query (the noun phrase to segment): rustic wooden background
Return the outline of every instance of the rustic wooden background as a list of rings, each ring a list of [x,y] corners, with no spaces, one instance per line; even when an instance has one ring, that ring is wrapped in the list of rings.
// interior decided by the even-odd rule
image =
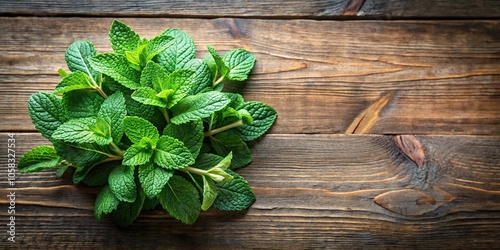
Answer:
[[[251,248],[295,249],[328,248],[353,249],[437,249],[441,248],[480,249],[500,248],[500,0],[315,0],[205,1],[57,0],[2,0],[0,4],[0,171],[1,177],[0,248],[142,248],[244,249]],[[256,54],[257,64],[248,83],[239,87],[246,99],[263,101],[276,108],[280,117],[269,133],[251,145],[254,163],[238,172],[248,180],[258,199],[247,211],[230,213],[213,209],[203,213],[194,225],[184,225],[159,210],[144,214],[128,229],[119,229],[107,218],[99,224],[92,215],[96,189],[72,185],[70,178],[58,179],[53,171],[16,175],[16,243],[7,243],[7,133],[15,133],[17,157],[33,146],[48,143],[34,129],[27,112],[27,99],[34,91],[51,91],[60,79],[55,70],[65,66],[64,51],[75,40],[87,39],[92,41],[100,52],[110,51],[107,34],[113,18],[121,19],[144,37],[151,37],[172,26],[187,31],[197,43],[198,55],[203,57],[207,44],[224,51],[242,46]],[[411,145],[422,146],[420,153],[405,153]],[[406,141],[406,147],[398,147],[397,139]]]

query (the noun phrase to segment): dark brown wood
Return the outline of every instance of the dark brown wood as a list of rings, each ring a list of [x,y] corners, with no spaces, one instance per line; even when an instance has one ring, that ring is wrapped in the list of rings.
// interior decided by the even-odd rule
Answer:
[[[222,212],[212,209],[203,213],[194,225],[184,225],[168,216],[160,209],[144,214],[128,229],[119,229],[106,217],[100,224],[94,220],[92,208],[97,190],[81,186],[73,186],[68,176],[58,180],[53,171],[28,174],[18,174],[16,196],[16,246],[30,247],[69,247],[102,248],[108,246],[115,248],[200,248],[208,249],[249,248],[299,249],[310,248],[418,248],[422,249],[451,248],[491,249],[497,247],[500,234],[500,137],[418,136],[428,157],[419,169],[399,151],[392,136],[352,135],[266,135],[251,147],[255,162],[237,171],[248,180],[258,199],[246,212]],[[48,143],[37,133],[20,133],[15,136],[17,153],[21,154],[33,146]],[[0,170],[2,176],[6,176],[6,166],[2,164]],[[0,216],[0,223],[7,224],[7,216]],[[0,195],[6,197],[6,189],[0,189]],[[6,156],[2,153],[0,161],[6,163]],[[0,199],[0,204],[5,208],[6,200]],[[7,147],[2,143],[0,150],[5,151]],[[0,139],[7,141],[5,133]]]
[[[73,1],[69,0],[31,0],[25,1],[5,0],[0,2],[0,15],[73,16],[138,16],[161,17],[190,17],[194,16],[208,18],[219,17],[299,18],[326,19],[345,18],[346,12],[351,17],[372,19],[377,18],[387,19],[418,18],[500,18],[500,3],[495,0],[482,0],[478,1],[462,0],[407,0],[403,1],[397,0],[366,0],[360,9],[359,1],[335,0],[321,0],[299,1],[275,0],[241,1],[236,0],[222,1],[157,0],[149,1],[121,0],[102,0],[98,1],[90,0]]]
[[[156,19],[122,19],[144,37],[151,37],[170,27],[180,28],[192,35],[198,46],[198,56],[203,57],[209,44],[223,52],[236,47],[243,47],[256,54],[257,63],[249,82],[244,85],[232,85],[233,90],[241,91],[247,99],[266,102],[277,109],[279,117],[271,133],[344,133],[361,113],[387,93],[393,94],[366,133],[379,134],[435,134],[500,135],[500,21],[353,21],[349,22],[294,20],[204,19]],[[60,79],[56,72],[59,67],[65,67],[64,52],[73,41],[83,39],[91,40],[99,51],[111,51],[107,35],[112,19],[106,18],[0,18],[1,39],[0,72],[0,111],[4,119],[0,126],[0,131],[34,131],[28,115],[26,103],[29,96],[36,91],[51,91]]]

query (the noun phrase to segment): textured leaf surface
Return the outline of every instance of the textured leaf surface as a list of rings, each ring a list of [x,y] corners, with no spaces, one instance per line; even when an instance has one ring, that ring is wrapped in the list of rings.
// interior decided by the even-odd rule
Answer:
[[[195,82],[192,86],[191,89],[191,93],[193,94],[197,94],[203,91],[204,89],[209,88],[212,86],[212,77],[211,72],[208,66],[203,60],[199,59],[196,58],[189,61],[185,66],[185,68],[189,69],[194,71],[195,78]]]
[[[138,191],[137,196],[134,202],[130,203],[126,202],[120,202],[117,208],[113,213],[113,220],[118,226],[125,227],[131,224],[139,216],[146,198],[143,192]]]
[[[168,136],[161,136],[157,144],[154,154],[153,158],[155,163],[167,169],[178,169],[183,168],[191,164],[195,161],[188,148],[186,148],[182,142],[172,137]]]
[[[70,118],[96,117],[100,109],[101,105],[105,99],[101,95],[96,92],[92,92],[87,90],[77,90],[65,93],[64,93],[62,97],[62,105],[67,112]]]
[[[158,142],[159,137],[159,133],[157,129],[153,124],[148,121],[140,117],[126,116],[123,122],[123,128],[128,138],[134,143],[140,143],[143,138],[149,138],[153,146]]]
[[[94,209],[94,213],[95,217],[98,221],[101,221],[103,215],[108,214],[112,212],[117,209],[118,205],[120,202],[113,193],[108,185],[104,186],[106,187],[103,187],[97,196],[95,203]]]
[[[255,196],[252,191],[248,183],[244,178],[230,170],[226,170],[229,174],[233,176],[233,179],[228,181],[216,183],[217,189],[218,194],[214,202],[214,207],[220,210],[229,211],[235,211],[247,209],[255,200]]]
[[[103,53],[95,56],[89,59],[89,61],[92,67],[109,76],[124,86],[131,89],[136,89],[140,87],[140,72],[131,67],[125,55],[114,53]]]
[[[82,89],[93,89],[94,87],[89,76],[82,72],[78,71],[70,74],[63,78],[62,81],[58,83],[54,90],[54,94],[63,94],[63,93],[75,90]]]
[[[37,92],[30,97],[28,101],[28,110],[31,118],[36,129],[41,132],[44,137],[52,141],[51,137],[54,132],[61,125],[68,120],[67,115],[65,111],[62,107],[60,99],[51,93]]]
[[[266,104],[260,102],[252,101],[253,102],[248,102],[242,105],[241,108],[247,110],[251,115],[253,119],[252,123],[238,127],[234,129],[230,130],[230,133],[237,135],[245,141],[250,141],[255,139],[262,135],[271,127],[275,120],[277,116],[276,111],[271,107]]]
[[[170,136],[177,139],[183,143],[189,150],[195,159],[198,155],[202,145],[204,137],[203,132],[203,123],[200,118],[199,120],[192,121],[184,124],[178,125],[171,123],[166,126],[163,132],[164,135]]]
[[[228,52],[224,55],[223,60],[225,64],[229,69],[228,75],[227,76],[229,80],[239,81],[243,81],[247,79],[250,72],[254,66],[255,62],[255,56],[251,53],[243,49],[235,49]]]
[[[90,126],[96,124],[96,118],[80,118],[78,119],[73,119],[63,124],[53,133],[52,138],[63,141],[73,143],[94,143],[94,133]]]
[[[202,175],[203,181],[203,198],[201,208],[204,211],[208,210],[211,207],[215,200],[217,196],[216,186],[213,180],[209,178],[208,178],[204,175]]]
[[[123,134],[123,129],[122,127],[123,121],[127,113],[125,103],[125,99],[123,95],[120,91],[118,91],[108,97],[102,104],[98,113],[98,116],[106,120],[109,124],[111,128],[111,135],[114,141],[118,143],[121,139]]]
[[[172,109],[174,116],[170,121],[175,124],[180,124],[206,117],[217,111],[222,110],[230,101],[225,95],[216,91],[212,91],[208,92],[186,97],[180,101]]]
[[[161,88],[162,90],[169,89],[175,90],[172,95],[168,101],[167,108],[170,108],[183,98],[190,92],[191,88],[195,81],[194,71],[182,69],[175,71],[169,75],[167,79]]]
[[[174,43],[161,53],[157,55],[157,61],[169,74],[175,71],[175,70],[183,68],[189,61],[195,57],[195,53],[196,51],[194,42],[190,36],[186,33],[180,30],[176,29],[169,29],[162,33],[162,35],[170,36],[174,38]]]
[[[163,108],[167,106],[167,101],[164,99],[157,96],[158,92],[157,92],[153,89],[149,87],[142,87],[138,89],[132,94],[132,98],[137,101],[143,104],[155,106]]]
[[[231,164],[231,169],[240,168],[245,166],[249,164],[252,160],[252,156],[250,151],[246,143],[239,138],[238,136],[230,134],[226,132],[223,132],[211,137],[211,145],[219,155],[225,156],[232,152],[233,154],[233,158]]]
[[[91,66],[89,62],[89,58],[95,56],[97,53],[93,44],[90,41],[82,40],[81,41],[77,41],[72,44],[68,48],[65,53],[65,58],[68,68],[73,72],[82,72],[87,75],[91,78],[94,84],[100,77],[100,73]]]
[[[123,159],[123,164],[129,166],[136,166],[144,164],[148,162],[151,157],[153,152],[152,149],[150,149],[135,144],[131,146],[124,152]]]
[[[199,215],[201,206],[200,201],[199,195],[197,189],[190,183],[183,178],[179,176],[172,176],[161,192],[158,196],[160,203],[164,209],[168,211],[171,216],[177,219],[186,224],[190,224],[194,223],[197,219]]]
[[[149,164],[141,165],[139,168],[139,179],[142,187],[148,198],[152,198],[159,194],[164,187],[168,181],[173,175],[173,171],[167,170],[155,164],[151,163]]]
[[[134,178],[134,167],[127,166],[123,165],[118,165],[110,174],[108,180],[109,185],[114,194],[118,200],[125,202],[134,202],[137,196],[136,189],[136,184]]]
[[[127,51],[134,51],[138,47],[140,40],[139,35],[134,32],[131,28],[122,22],[117,20],[114,20],[110,29],[109,34],[111,45],[113,49],[116,53],[123,54]]]
[[[54,147],[42,145],[33,148],[28,151],[20,158],[18,163],[17,168],[20,172],[33,172],[41,170],[47,168],[55,168],[60,167],[61,160],[56,151]]]

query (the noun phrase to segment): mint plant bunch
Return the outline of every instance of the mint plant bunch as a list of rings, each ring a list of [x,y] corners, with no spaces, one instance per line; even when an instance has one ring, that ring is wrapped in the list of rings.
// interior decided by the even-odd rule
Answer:
[[[97,53],[91,41],[77,41],[70,45],[66,52],[65,57],[70,73],[62,69],[58,71],[62,78],[52,93],[38,92],[32,95],[28,102],[28,110],[36,129],[54,145],[36,146],[24,154],[19,161],[18,168],[20,172],[32,172],[50,168],[57,169],[57,175],[61,176],[69,169],[74,183],[101,187],[95,202],[95,218],[100,221],[103,216],[110,214],[119,226],[129,226],[143,210],[151,210],[160,205],[173,217],[187,224],[195,223],[201,211],[212,207],[229,211],[246,209],[255,201],[255,197],[247,181],[232,170],[246,166],[253,160],[247,144],[265,133],[275,121],[277,114],[274,109],[263,103],[255,101],[246,102],[240,94],[223,92],[223,84],[235,81],[245,81],[254,66],[255,58],[253,54],[241,48],[228,51],[222,56],[213,48],[209,46],[207,56],[202,59],[196,58],[194,42],[189,35],[179,29],[168,29],[156,37],[149,39],[142,38],[124,23],[114,20],[109,33],[113,53]]]

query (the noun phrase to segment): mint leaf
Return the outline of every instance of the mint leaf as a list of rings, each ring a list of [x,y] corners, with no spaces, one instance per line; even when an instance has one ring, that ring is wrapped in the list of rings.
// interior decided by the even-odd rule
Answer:
[[[230,51],[226,53],[222,59],[224,63],[229,69],[227,77],[229,80],[238,81],[243,81],[247,79],[250,72],[253,68],[255,63],[255,56],[251,53],[245,50],[240,48],[241,49],[235,49]]]
[[[61,125],[68,120],[67,115],[62,107],[61,102],[54,94],[50,93],[41,92],[37,92],[30,97],[28,101],[28,110],[31,118],[36,129],[41,132],[44,137],[52,141],[51,137],[54,132]]]
[[[253,120],[250,124],[244,125],[231,130],[230,132],[240,137],[245,141],[250,141],[255,139],[262,135],[271,127],[275,120],[277,116],[276,111],[271,107],[265,104],[260,102],[252,101],[253,102],[248,102],[242,105],[241,108],[247,110],[250,114]]]
[[[159,194],[164,187],[168,181],[173,175],[173,171],[164,169],[153,163],[142,165],[139,168],[139,179],[142,187],[147,197],[152,198]]]
[[[143,138],[149,138],[152,146],[155,146],[159,139],[159,133],[156,127],[148,121],[142,118],[133,116],[126,116],[123,122],[123,128],[128,138],[134,143],[140,143]]]
[[[136,184],[134,178],[134,167],[132,166],[119,165],[113,169],[108,178],[108,182],[111,189],[116,198],[121,201],[126,202],[134,202],[137,196],[136,189]]]
[[[213,47],[209,46],[207,46],[207,48],[212,58],[210,59],[205,60],[205,61],[210,63],[213,71],[214,66],[213,63],[215,63],[216,69],[215,67],[216,71],[215,75],[216,77],[218,72],[219,74],[220,72],[221,78],[225,78],[229,72],[230,69],[229,68],[219,54]],[[214,79],[215,81],[215,76]]]
[[[140,72],[131,67],[125,55],[118,54],[114,53],[102,53],[90,58],[89,61],[92,67],[105,74],[109,76],[124,86],[131,89],[136,89],[140,87]]]
[[[54,90],[54,94],[63,94],[63,93],[75,90],[82,89],[92,89],[95,87],[91,81],[91,80],[88,75],[82,72],[78,71],[70,74],[63,78],[61,82],[56,86]]]
[[[216,91],[212,91],[187,97],[181,100],[171,109],[174,116],[170,121],[175,124],[180,124],[206,117],[217,111],[222,110],[230,101],[225,95]]]
[[[164,51],[157,55],[156,60],[169,74],[175,71],[175,70],[183,68],[189,61],[195,57],[195,51],[196,53],[194,42],[190,36],[186,33],[177,29],[169,29],[161,34],[173,37],[174,41],[172,45],[168,47]]]
[[[100,222],[102,218],[103,215],[108,214],[112,212],[117,209],[118,205],[120,202],[116,197],[111,190],[109,186],[104,186],[101,190],[97,196],[94,207],[94,214],[96,219]]]
[[[105,119],[109,124],[111,128],[111,134],[113,141],[118,142],[120,141],[123,135],[123,129],[122,127],[123,121],[127,113],[126,108],[124,95],[119,91],[118,91],[108,97],[102,104],[98,113],[98,117]]]
[[[164,108],[168,105],[166,99],[161,98],[157,96],[159,94],[155,90],[149,87],[142,87],[138,89],[132,94],[132,98],[137,101],[143,104],[155,106],[159,107]]]
[[[118,161],[110,161],[108,162],[102,163],[95,166],[87,173],[82,181],[85,184],[89,186],[103,186],[108,184],[108,181],[109,175],[114,168],[118,166],[122,162]]]
[[[166,126],[163,132],[163,134],[177,139],[183,142],[184,146],[188,148],[194,158],[196,158],[198,155],[202,145],[204,137],[203,132],[203,122],[200,119],[179,125],[176,125],[172,123]]]
[[[132,166],[136,166],[144,164],[148,162],[151,157],[153,153],[153,151],[151,148],[145,147],[135,144],[131,146],[130,146],[125,152],[123,156],[123,165]]]
[[[238,136],[230,134],[226,132],[223,132],[210,137],[212,146],[218,154],[223,156],[228,155],[231,151],[233,154],[233,158],[231,164],[231,169],[241,168],[249,164],[252,160],[252,156],[250,151],[246,143],[239,138]]]
[[[196,161],[192,166],[194,168],[202,169],[203,170],[207,170],[220,163],[224,158],[224,157],[218,155],[207,153],[203,153],[205,154],[200,154]]]
[[[198,192],[196,188],[190,183],[180,176],[174,175],[169,180],[163,189],[158,195],[159,202],[165,210],[167,210],[170,215],[175,218],[186,224],[190,224],[194,223],[197,219],[199,215],[200,211],[200,200]]]
[[[155,163],[167,169],[178,169],[183,168],[191,164],[195,161],[189,150],[184,145],[182,142],[172,137],[164,135],[160,137],[155,150],[153,158]]]
[[[229,211],[235,211],[247,209],[255,200],[255,196],[252,191],[248,183],[244,178],[230,170],[226,170],[233,178],[232,180],[223,182],[216,183],[217,191],[217,196],[214,202],[214,207],[220,210]]]
[[[127,51],[135,51],[138,46],[140,42],[140,38],[138,34],[134,32],[131,28],[122,22],[117,20],[114,20],[110,29],[109,34],[111,45],[113,49],[116,53],[123,54]]]
[[[162,83],[161,89],[164,90],[170,89],[175,91],[172,95],[168,100],[167,108],[170,108],[176,104],[189,93],[193,84],[195,80],[194,76],[194,72],[190,70],[181,69],[173,72],[169,75],[165,82]]]
[[[191,59],[185,66],[185,68],[189,69],[194,71],[195,79],[194,83],[191,88],[191,93],[193,94],[197,94],[208,88],[211,88],[212,84],[212,77],[211,72],[208,65],[202,60],[200,59]]]
[[[88,76],[91,80],[92,85],[96,86],[96,83],[100,77],[100,73],[96,70],[93,69],[89,62],[89,58],[95,56],[97,53],[93,44],[89,41],[81,40],[83,41],[77,41],[70,45],[65,54],[65,59],[69,69],[73,72],[82,72]]]
[[[148,87],[152,88],[158,92],[162,91],[162,89],[161,85],[164,80],[167,79],[169,74],[158,64],[152,61],[149,61],[144,68],[141,74],[140,83],[141,87]]]
[[[160,35],[155,37],[150,40],[149,41],[146,48],[147,58],[146,56],[146,61],[148,61],[152,59],[157,55],[162,52],[174,43],[174,38],[170,36],[164,35]]]
[[[97,117],[95,125],[91,125],[89,126],[93,133],[94,140],[97,144],[102,145],[106,145],[112,142],[113,140],[111,136],[111,130],[110,126],[107,121],[100,117]]]
[[[228,105],[228,107],[230,107],[234,109],[239,110],[244,103],[245,103],[243,98],[240,94],[234,93],[224,93],[226,96],[230,101],[230,102]]]
[[[30,172],[40,171],[41,169],[50,168],[57,168],[61,166],[61,160],[56,151],[53,147],[49,146],[41,145],[43,146],[38,146],[33,148],[25,153],[19,160],[17,167],[19,171],[23,173]]]
[[[96,117],[101,107],[101,105],[104,101],[104,99],[101,95],[96,92],[92,92],[87,90],[74,90],[76,91],[67,92],[63,94],[62,99],[62,106],[66,111],[70,118],[75,118]]]
[[[80,118],[78,119],[73,119],[63,124],[52,134],[52,138],[54,139],[72,143],[94,143],[94,131],[89,127],[96,124],[96,118]]]
[[[211,207],[215,200],[217,196],[216,186],[212,179],[208,178],[204,175],[202,175],[203,181],[203,199],[202,203],[201,208],[204,211],[208,210]]]
[[[130,203],[126,202],[120,202],[117,208],[113,213],[113,220],[118,226],[125,227],[131,224],[139,216],[146,198],[145,194],[139,190],[137,192],[137,197],[134,202]]]

